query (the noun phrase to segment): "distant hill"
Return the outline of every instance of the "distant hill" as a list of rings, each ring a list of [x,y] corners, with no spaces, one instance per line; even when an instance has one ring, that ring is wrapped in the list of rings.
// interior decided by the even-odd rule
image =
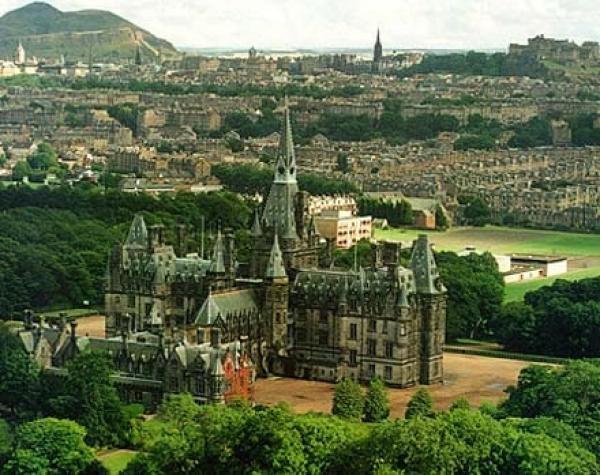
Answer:
[[[63,12],[43,2],[35,2],[0,16],[0,58],[13,57],[18,41],[22,42],[28,56],[34,56],[41,58],[56,59],[62,54],[69,60],[87,60],[91,45],[94,61],[133,58],[139,44],[143,58],[152,59],[161,53],[165,57],[177,55],[177,51],[173,45],[165,40],[158,38],[130,22],[110,12],[98,10],[88,10]]]

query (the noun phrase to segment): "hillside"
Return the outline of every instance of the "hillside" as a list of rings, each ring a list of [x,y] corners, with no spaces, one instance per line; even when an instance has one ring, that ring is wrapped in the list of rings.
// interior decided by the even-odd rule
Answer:
[[[139,44],[143,57],[150,58],[156,57],[159,52],[167,57],[177,54],[176,48],[167,41],[157,37],[128,21],[110,12],[98,10],[88,10],[63,12],[45,3],[35,2],[0,16],[0,57],[12,56],[19,41],[24,45],[28,56],[35,56],[40,58],[57,59],[62,53],[69,60],[87,59],[91,45],[94,61],[132,58]]]

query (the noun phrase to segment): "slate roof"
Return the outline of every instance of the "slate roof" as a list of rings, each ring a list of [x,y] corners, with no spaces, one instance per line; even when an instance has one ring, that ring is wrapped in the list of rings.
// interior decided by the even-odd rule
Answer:
[[[254,290],[250,289],[244,289],[240,290],[233,290],[220,293],[210,293],[202,305],[196,316],[195,323],[202,326],[209,326],[213,324],[218,316],[224,320],[230,315],[239,314],[245,312],[253,312],[258,311],[257,297]]]

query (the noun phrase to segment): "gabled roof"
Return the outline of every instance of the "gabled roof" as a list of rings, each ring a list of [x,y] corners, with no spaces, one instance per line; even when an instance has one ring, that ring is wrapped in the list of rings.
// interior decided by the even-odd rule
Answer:
[[[148,233],[146,225],[143,216],[140,214],[136,214],[133,221],[129,231],[127,239],[125,245],[127,247],[139,247],[146,248],[148,244]]]
[[[258,310],[257,297],[253,289],[244,289],[242,290],[233,290],[221,293],[210,293],[202,305],[195,319],[196,324],[202,326],[210,326],[214,324],[218,317],[224,320],[230,315],[237,314],[244,312],[253,312]]]

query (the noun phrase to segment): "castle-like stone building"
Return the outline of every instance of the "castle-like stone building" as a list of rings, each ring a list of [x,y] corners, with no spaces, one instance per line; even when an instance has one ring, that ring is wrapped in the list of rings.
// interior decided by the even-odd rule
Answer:
[[[108,262],[106,295],[107,337],[116,337],[127,321],[133,332],[162,331],[168,337],[202,344],[215,329],[219,329],[225,343],[239,341],[247,350],[259,374],[276,374],[329,381],[349,377],[365,381],[379,375],[391,386],[402,387],[443,382],[442,348],[444,343],[446,295],[426,236],[421,236],[414,244],[409,267],[400,266],[400,246],[394,243],[372,244],[372,264],[366,268],[355,265],[352,270],[335,269],[328,260],[314,222],[308,212],[308,195],[298,189],[290,113],[286,103],[272,186],[262,211],[256,213],[252,229],[251,261],[244,266],[238,264],[233,234],[219,231],[210,258],[188,253],[179,243],[175,247],[164,243],[162,227],[147,228],[141,215],[135,218],[125,242],[114,247]]]

